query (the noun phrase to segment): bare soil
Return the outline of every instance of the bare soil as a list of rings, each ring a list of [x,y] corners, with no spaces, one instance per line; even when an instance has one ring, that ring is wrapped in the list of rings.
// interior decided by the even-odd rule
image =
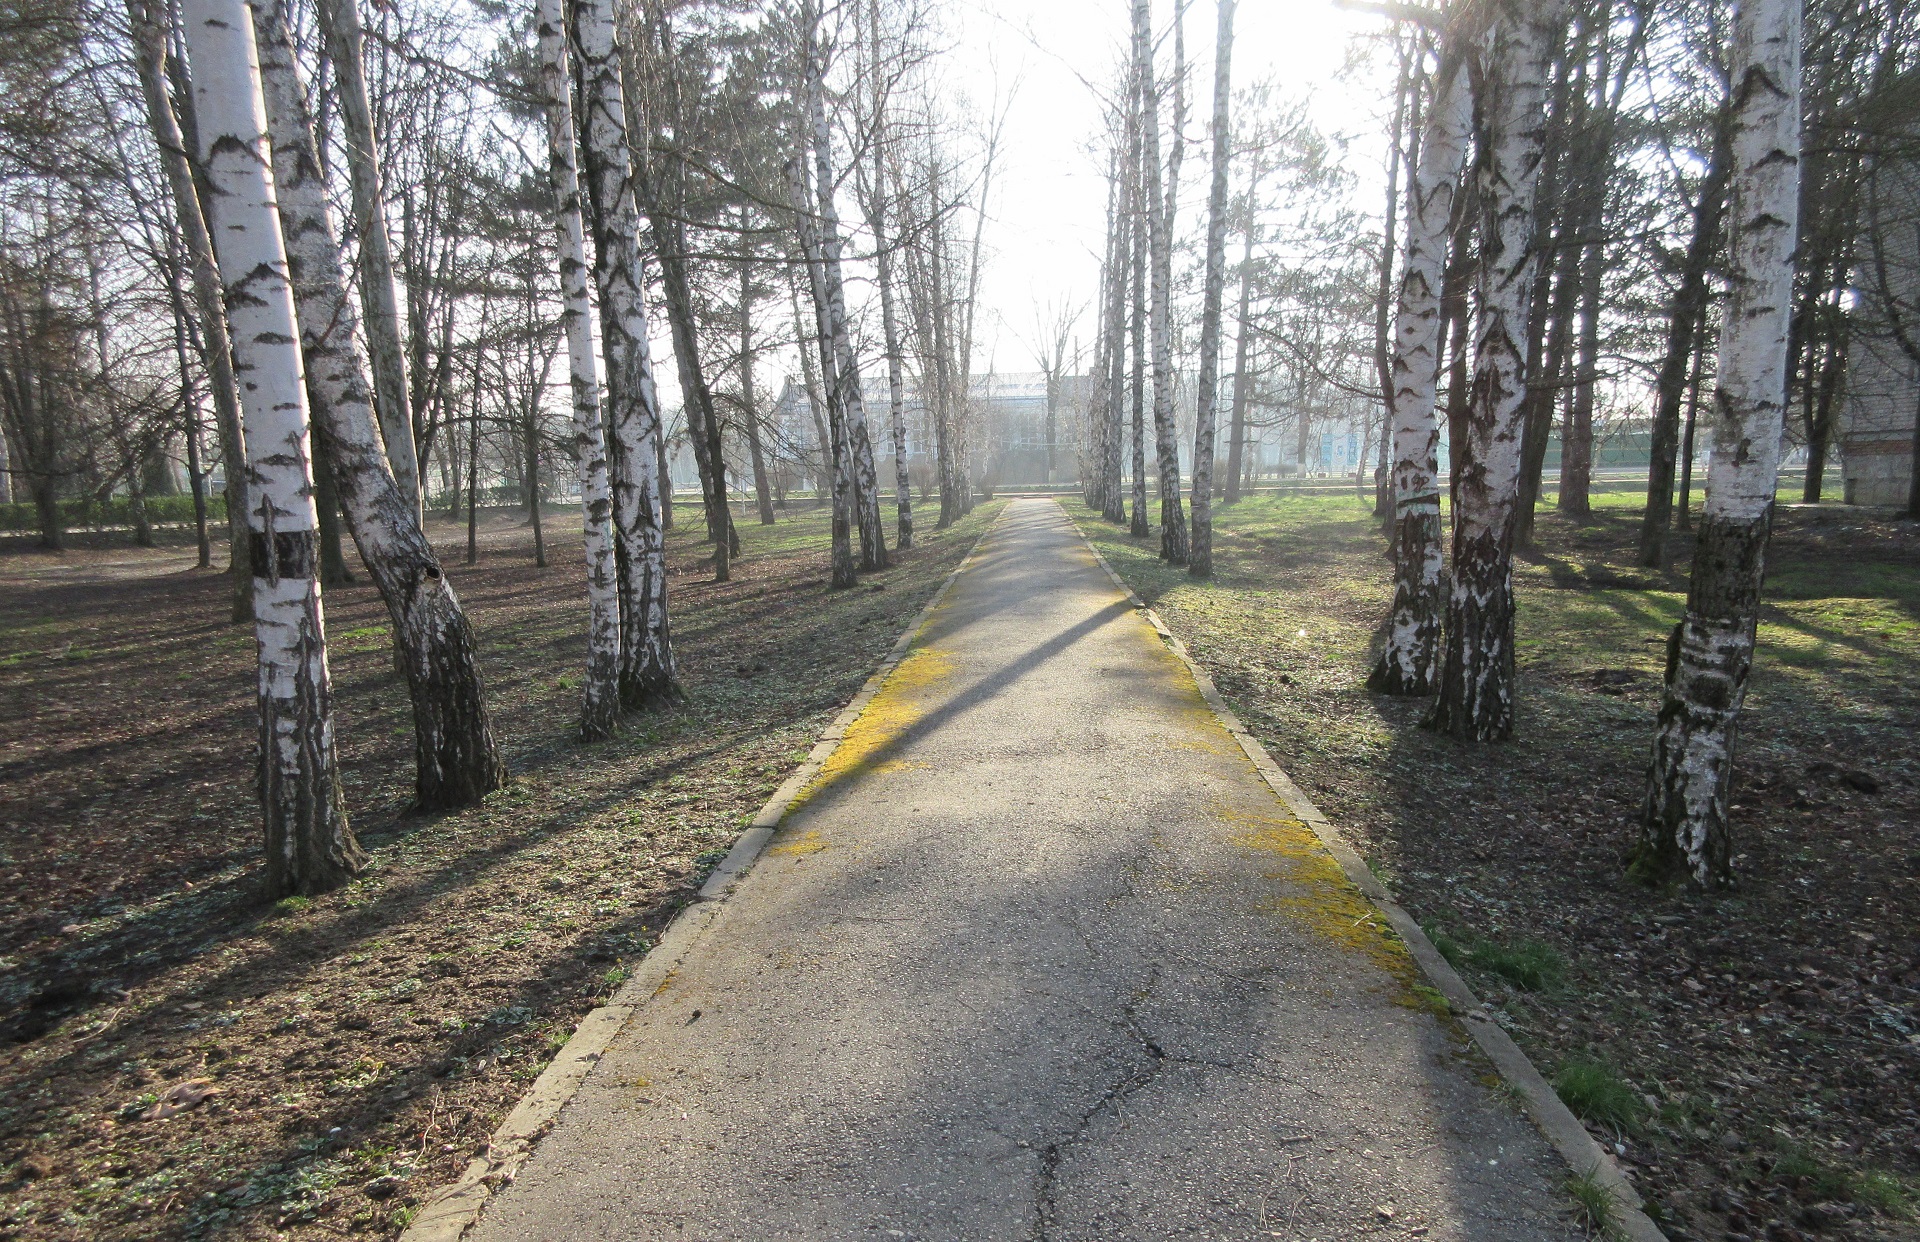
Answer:
[[[99,535],[56,557],[11,544],[0,557],[0,1239],[307,1238],[396,1235],[426,1192],[456,1175],[586,1012],[611,992],[997,511],[989,504],[848,592],[827,590],[824,513],[798,509],[769,529],[741,520],[746,547],[729,584],[715,584],[690,513],[670,540],[675,648],[688,699],[682,708],[630,720],[617,740],[587,747],[574,740],[585,609],[576,520],[548,519],[549,569],[533,566],[531,533],[517,514],[486,517],[477,566],[464,566],[464,528],[436,521],[430,530],[478,631],[495,720],[515,777],[510,787],[463,813],[424,816],[410,809],[412,746],[404,684],[393,674],[385,611],[366,579],[326,594],[341,764],[354,825],[373,860],[363,878],[332,895],[265,906],[258,898],[253,635],[227,622],[225,577],[193,568],[192,548],[132,549]]]
[[[1733,815],[1741,844],[1739,891],[1718,896],[1654,893],[1628,879],[1622,863],[1635,839],[1668,632],[1681,613],[1686,579],[1633,566],[1638,508],[1623,494],[1580,525],[1543,515],[1538,546],[1518,565],[1520,728],[1509,744],[1466,746],[1420,728],[1428,703],[1369,695],[1363,681],[1391,593],[1384,542],[1364,503],[1348,498],[1249,499],[1219,515],[1215,581],[1202,585],[1156,560],[1157,540],[1135,541],[1082,510],[1080,523],[1212,673],[1234,708],[1469,976],[1483,1000],[1624,1162],[1674,1240],[1920,1239],[1920,747],[1920,528],[1839,505],[1783,509],[1774,535],[1759,662],[1741,725]]]

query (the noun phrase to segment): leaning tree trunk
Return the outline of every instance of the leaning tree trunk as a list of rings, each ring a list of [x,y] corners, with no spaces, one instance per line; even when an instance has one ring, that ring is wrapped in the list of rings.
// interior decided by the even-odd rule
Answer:
[[[1708,295],[1710,267],[1724,213],[1729,166],[1727,126],[1723,118],[1717,122],[1706,174],[1697,192],[1692,230],[1668,324],[1665,350],[1655,384],[1656,406],[1652,425],[1647,503],[1640,533],[1639,564],[1660,569],[1667,564],[1666,544],[1673,515],[1674,474],[1682,428],[1682,405],[1689,389],[1689,373]]]
[[[167,21],[153,10],[150,0],[128,0],[127,8],[136,51],[135,60],[148,119],[173,201],[175,220],[189,260],[193,300],[202,331],[200,342],[215,413],[216,429],[226,467],[226,500],[232,582],[231,615],[236,624],[252,616],[245,444],[220,281],[208,228],[187,154],[188,146],[165,83]]]
[[[809,78],[808,98],[817,208],[817,243],[826,296],[826,323],[837,364],[833,375],[840,392],[839,408],[844,420],[844,434],[850,455],[854,507],[861,548],[860,568],[869,571],[887,568],[888,558],[879,503],[879,484],[856,357],[852,344],[846,307],[831,144],[832,131],[825,103],[826,54],[810,25],[808,34]]]
[[[387,223],[382,172],[363,60],[363,35],[356,0],[318,0],[317,14],[334,72],[344,132],[354,226],[358,242],[358,285],[366,317],[364,327],[375,391],[375,406],[391,471],[403,498],[414,506],[417,522],[424,517],[424,497],[417,459],[410,390]]]
[[[714,547],[715,581],[730,581],[731,558],[738,550],[738,536],[733,526],[727,495],[724,458],[720,450],[718,411],[700,363],[700,348],[691,287],[686,268],[684,237],[679,221],[662,212],[650,191],[644,201],[660,262],[663,299],[666,305],[688,431],[702,485],[709,539]]]
[[[409,682],[416,737],[416,796],[423,809],[467,806],[506,784],[506,769],[493,735],[471,627],[418,522],[416,504],[397,486],[385,455],[357,336],[358,327],[298,70],[283,9],[277,0],[257,0],[252,7],[262,83],[272,141],[275,189],[299,317],[308,391],[332,463],[339,499],[362,560],[378,587],[392,619],[398,655]]]
[[[1546,74],[1554,30],[1564,17],[1564,0],[1504,0],[1491,25],[1476,91],[1484,154],[1479,171],[1480,255],[1478,267],[1479,313],[1471,404],[1465,427],[1468,463],[1458,479],[1450,594],[1445,630],[1445,668],[1431,726],[1465,740],[1499,740],[1510,736],[1513,724],[1514,621],[1511,561],[1520,477],[1525,345],[1532,275],[1533,196],[1541,152]]]
[[[241,393],[248,457],[253,598],[259,659],[260,748],[259,788],[264,812],[269,897],[322,891],[350,880],[366,860],[348,824],[335,758],[322,600],[316,573],[316,514],[312,500],[308,420],[293,296],[278,218],[251,24],[241,0],[185,0],[183,18],[195,85],[201,160],[222,209],[215,245]]]
[[[1141,96],[1142,165],[1145,185],[1147,237],[1151,268],[1150,325],[1155,443],[1158,470],[1161,519],[1161,558],[1178,566],[1189,561],[1189,535],[1181,498],[1180,475],[1175,434],[1174,377],[1171,347],[1171,197],[1163,191],[1158,122],[1158,85],[1153,74],[1150,0],[1134,0],[1134,52]]]
[[[1368,688],[1380,693],[1411,696],[1432,694],[1437,689],[1444,600],[1441,509],[1437,475],[1439,428],[1435,410],[1443,310],[1442,297],[1450,227],[1472,119],[1472,103],[1463,47],[1453,42],[1442,51],[1409,191],[1405,258],[1395,318],[1392,381],[1395,592],[1385,643],[1370,674]]]
[[[1750,0],[1735,10],[1730,82],[1734,83],[1728,299],[1723,314],[1714,399],[1714,441],[1686,611],[1669,641],[1665,694],[1656,729],[1635,871],[1656,884],[1684,880],[1701,888],[1731,885],[1733,844],[1727,816],[1734,729],[1751,668],[1765,553],[1773,510],[1785,406],[1785,367],[1799,195],[1801,5],[1795,0]]]
[[[1235,0],[1219,0],[1215,61],[1214,111],[1212,121],[1212,161],[1196,417],[1189,573],[1198,579],[1212,576],[1211,515],[1214,453],[1216,440],[1222,307],[1225,279],[1225,242],[1231,133],[1229,116],[1231,81],[1230,64]]]
[[[595,270],[607,391],[609,465],[621,600],[621,704],[626,709],[639,709],[675,700],[679,693],[669,626],[664,530],[667,479],[661,465],[664,436],[648,343],[638,219],[627,134],[625,93],[611,0],[573,0],[571,35],[579,113],[576,117],[596,254]]]
[[[621,630],[619,580],[612,526],[612,501],[600,399],[598,365],[593,346],[593,322],[580,191],[563,0],[539,0],[538,33],[549,145],[549,179],[555,203],[563,313],[568,345],[575,453],[579,468],[588,590],[587,654],[580,728],[583,741],[600,740],[613,734],[620,707]]]

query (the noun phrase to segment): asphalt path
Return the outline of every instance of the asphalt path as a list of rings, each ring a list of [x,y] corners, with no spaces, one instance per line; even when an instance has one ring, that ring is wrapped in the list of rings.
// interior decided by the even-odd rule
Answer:
[[[472,1240],[1095,1240],[1407,1237],[1485,1242],[1573,1239],[1563,1165],[1523,1116],[1484,1083],[1494,1080],[1460,1032],[1430,1011],[1415,966],[1307,828],[1289,814],[1204,702],[1190,674],[1108,578],[1055,501],[1015,500],[702,940],[616,1039],[516,1180],[492,1199]]]

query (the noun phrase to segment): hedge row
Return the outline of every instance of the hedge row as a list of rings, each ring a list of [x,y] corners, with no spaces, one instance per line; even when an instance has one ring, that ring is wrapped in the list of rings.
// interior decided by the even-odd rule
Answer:
[[[72,499],[59,502],[62,529],[77,529],[132,526],[131,500],[125,497],[114,497],[104,500]],[[154,523],[190,523],[195,518],[191,494],[148,497],[145,503],[149,522]],[[30,502],[0,503],[0,532],[37,532],[40,528],[39,510]],[[208,519],[210,523],[225,521],[225,495],[208,497]]]

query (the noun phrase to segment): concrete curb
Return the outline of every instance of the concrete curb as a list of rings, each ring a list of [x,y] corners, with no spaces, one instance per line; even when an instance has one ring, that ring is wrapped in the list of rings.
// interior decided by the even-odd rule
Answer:
[[[491,1137],[487,1149],[472,1159],[457,1181],[436,1191],[426,1200],[402,1234],[400,1242],[458,1242],[476,1221],[494,1192],[510,1182],[580,1088],[591,1069],[638,1010],[661,991],[723,913],[728,898],[760,857],[789,808],[840,744],[846,732],[876,694],[1004,516],[1004,507],[896,640],[887,655],[848,705],[834,718],[806,758],[767,801],[694,897],[676,916],[608,1005],[592,1010]]]
[[[1664,1234],[1646,1213],[1641,1198],[1610,1153],[1597,1143],[1543,1076],[1426,936],[1417,922],[1396,902],[1338,830],[1293,783],[1222,699],[1210,677],[1155,611],[1146,605],[1107,561],[1071,514],[1067,517],[1097,562],[1193,676],[1205,701],[1281,801],[1316,834],[1350,880],[1384,916],[1471,1037],[1508,1084],[1519,1093],[1537,1127],[1577,1175],[1592,1179],[1612,1198],[1617,1236],[1630,1242],[1668,1242]]]

